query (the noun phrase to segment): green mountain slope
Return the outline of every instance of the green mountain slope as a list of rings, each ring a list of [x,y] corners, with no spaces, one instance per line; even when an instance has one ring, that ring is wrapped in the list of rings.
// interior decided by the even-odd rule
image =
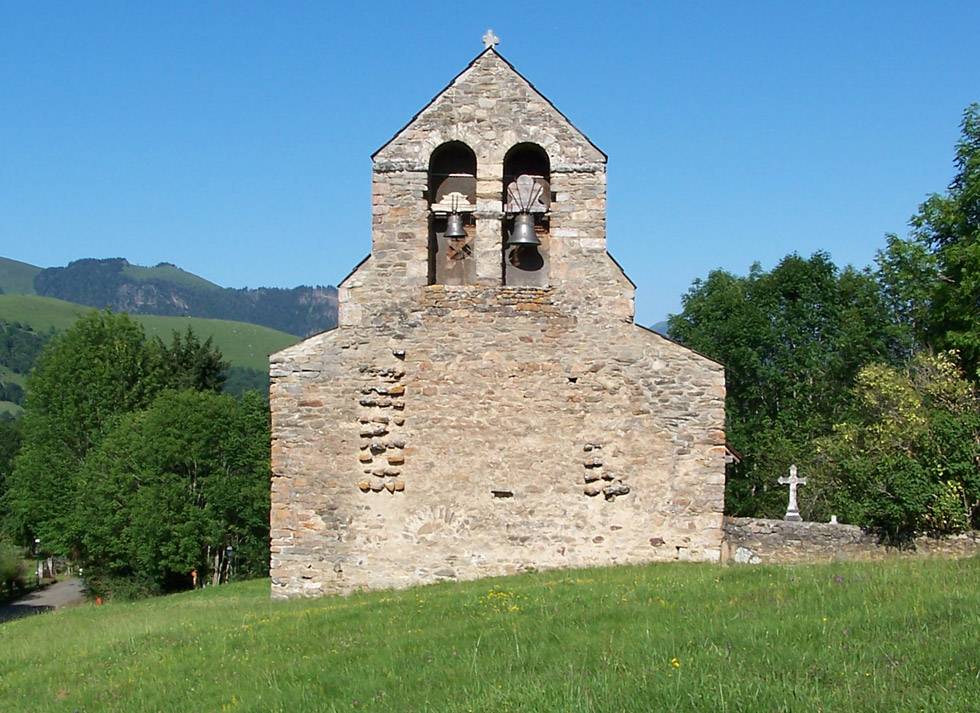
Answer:
[[[563,571],[313,600],[270,602],[267,579],[127,604],[88,605],[0,624],[0,708],[12,711],[181,711],[366,711],[639,713],[649,711],[977,711],[980,558],[957,561],[923,559],[785,567],[674,564]]]
[[[135,314],[131,317],[143,324],[148,335],[156,335],[169,342],[173,330],[184,331],[189,324],[200,338],[212,337],[224,356],[232,365],[265,371],[268,367],[268,355],[298,341],[298,337],[258,325],[224,320],[187,317],[171,317]],[[66,329],[81,315],[92,308],[57,299],[24,294],[2,294],[0,298],[0,320],[27,324],[40,333],[53,328],[59,331]]]
[[[0,289],[3,293],[12,294],[35,294],[33,283],[35,277],[43,268],[7,258],[0,257]]]
[[[161,263],[153,267],[147,267],[126,263],[122,268],[121,273],[139,282],[145,282],[158,281],[167,282],[187,288],[207,290],[219,290],[224,289],[218,285],[169,263]]]
[[[26,375],[13,371],[0,363],[0,390],[7,384],[15,384],[23,388],[26,381]],[[21,406],[15,403],[0,398],[0,416],[7,414],[14,416],[19,415],[23,410]]]
[[[0,417],[7,415],[17,418],[23,412],[23,408],[16,404],[6,401],[0,401]]]
[[[331,286],[300,286],[293,288],[224,288],[170,263],[161,263],[153,267],[135,265],[122,258],[97,259],[84,258],[70,262],[67,266],[46,268],[35,275],[33,282],[34,293],[79,304],[133,314],[150,314],[162,316],[188,316],[253,323],[299,336],[305,336],[332,328],[337,322],[337,291]]]

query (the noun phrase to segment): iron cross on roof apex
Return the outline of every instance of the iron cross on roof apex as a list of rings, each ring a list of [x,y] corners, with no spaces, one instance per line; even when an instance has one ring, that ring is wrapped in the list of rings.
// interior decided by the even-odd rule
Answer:
[[[500,43],[500,38],[493,33],[492,29],[488,29],[486,33],[482,38],[486,50]]]

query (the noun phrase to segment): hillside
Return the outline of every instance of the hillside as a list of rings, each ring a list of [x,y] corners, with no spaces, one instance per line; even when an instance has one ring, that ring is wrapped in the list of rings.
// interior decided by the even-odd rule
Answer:
[[[173,330],[184,331],[189,324],[201,339],[212,337],[226,359],[233,365],[267,372],[269,354],[298,341],[295,336],[257,325],[233,321],[187,317],[170,317],[133,314],[133,318],[142,323],[148,335],[156,335],[169,342]],[[82,314],[91,308],[53,298],[29,295],[0,294],[0,321],[19,322],[30,326],[37,332],[45,332],[53,328],[58,331],[66,329]]]
[[[34,294],[34,280],[37,274],[41,272],[42,268],[7,258],[0,257],[0,292],[10,294]]]
[[[302,286],[290,289],[276,288],[235,289],[222,287],[169,263],[161,263],[152,268],[134,265],[121,258],[75,260],[65,267],[52,267],[40,271],[33,277],[33,289],[37,294],[93,307],[134,314],[200,317],[254,323],[301,337],[333,328],[337,318],[337,296],[335,288],[327,286]]]
[[[131,264],[126,261],[122,268],[122,274],[140,282],[152,282],[157,281],[168,282],[188,288],[207,290],[219,290],[223,289],[218,285],[169,263],[161,263],[153,267],[146,267]]]
[[[25,396],[26,377],[51,335],[47,333],[34,331],[28,325],[0,320],[0,418],[20,415]]]
[[[89,605],[2,624],[5,645],[0,648],[0,709],[24,711],[491,711],[919,711],[976,711],[980,671],[980,560],[912,560],[774,568],[679,564],[552,572],[408,590],[299,601],[271,602],[266,579],[128,604]]]

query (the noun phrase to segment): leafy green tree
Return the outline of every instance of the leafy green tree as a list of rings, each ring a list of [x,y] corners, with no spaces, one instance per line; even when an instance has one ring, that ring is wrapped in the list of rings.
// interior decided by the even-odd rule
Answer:
[[[26,374],[30,369],[51,334],[38,333],[29,327],[16,322],[7,322],[0,319],[0,365],[5,366],[15,373]]]
[[[845,521],[880,530],[894,540],[924,532],[947,534],[980,525],[980,402],[972,384],[964,378],[950,354],[931,356],[923,353],[916,356],[906,368],[876,364],[865,366],[856,377],[847,417],[835,426],[833,434],[814,442],[810,487],[823,512],[837,512]]]
[[[23,539],[37,535],[53,553],[70,554],[66,535],[72,524],[74,481],[89,450],[99,443],[120,414],[145,407],[163,385],[158,362],[147,348],[142,327],[127,316],[94,311],[79,320],[66,332],[54,338],[40,356],[28,379],[23,426],[24,443],[10,477],[6,499],[13,529]]]
[[[939,279],[939,271],[935,255],[923,241],[911,239],[905,241],[892,233],[886,236],[887,246],[876,254],[877,277],[881,287],[882,295],[890,311],[891,318],[897,329],[900,350],[905,358],[910,358],[917,352],[926,347],[930,328],[932,297]]]
[[[744,457],[727,478],[726,509],[734,515],[781,515],[785,508],[785,494],[774,481],[790,464],[805,459],[811,438],[828,433],[841,417],[848,402],[848,388],[861,367],[870,361],[891,360],[898,350],[899,334],[889,320],[888,310],[871,272],[837,268],[825,253],[817,253],[807,259],[791,254],[768,273],[755,264],[747,276],[741,277],[722,271],[712,272],[705,281],[696,281],[683,300],[683,312],[669,318],[669,334],[683,343],[725,364],[727,380],[727,429],[729,441]]]
[[[49,551],[63,555],[72,555],[74,543],[69,533],[79,531],[74,504],[77,477],[89,452],[95,448],[123,415],[146,408],[160,392],[168,388],[219,389],[225,362],[209,340],[201,344],[190,329],[185,335],[175,334],[169,347],[159,340],[147,341],[142,326],[126,315],[93,311],[76,322],[68,331],[52,339],[40,356],[28,379],[23,426],[23,446],[16,460],[5,497],[8,518],[7,529],[24,542],[39,536]]]
[[[23,403],[24,391],[18,384],[12,382],[8,383],[0,382],[0,401],[7,401],[17,404]]]
[[[0,597],[13,594],[19,589],[23,587],[26,571],[24,566],[23,553],[21,549],[0,538]]]
[[[267,401],[269,392],[269,377],[268,370],[260,370],[237,366],[232,366],[227,372],[227,378],[222,385],[222,391],[231,395],[240,396],[249,391],[260,392]]]
[[[95,590],[111,595],[158,592],[190,587],[192,569],[203,578],[226,572],[225,547],[233,547],[235,572],[244,577],[266,574],[269,500],[268,410],[261,398],[251,393],[240,400],[208,392],[164,392],[146,411],[125,416],[86,461],[76,487],[77,510],[75,538],[80,559]]]
[[[956,147],[956,174],[946,193],[931,195],[919,208],[912,220],[912,241],[931,250],[936,266],[936,278],[927,302],[929,319],[925,329],[930,343],[938,349],[956,350],[968,377],[977,380],[980,363],[980,104],[973,104],[965,110],[961,126],[961,137]]]
[[[7,489],[8,480],[12,471],[15,457],[20,450],[22,439],[21,424],[20,420],[0,420],[0,537],[7,528],[3,526],[7,518],[4,495]]]
[[[230,364],[224,361],[221,352],[214,346],[211,336],[201,343],[189,325],[183,335],[176,331],[173,332],[171,343],[167,345],[157,337],[153,343],[160,356],[161,363],[167,387],[179,390],[188,389],[203,391],[221,391]]]

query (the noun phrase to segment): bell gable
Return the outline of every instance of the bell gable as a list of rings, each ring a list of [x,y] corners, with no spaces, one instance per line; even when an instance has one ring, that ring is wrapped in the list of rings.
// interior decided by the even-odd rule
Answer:
[[[605,164],[607,157],[603,152],[502,56],[492,46],[480,54],[401,129],[371,156],[377,170],[404,169],[425,170],[430,153],[441,144],[450,141],[463,141],[478,154],[500,163],[509,147],[527,141],[541,146],[548,154],[554,170]]]

